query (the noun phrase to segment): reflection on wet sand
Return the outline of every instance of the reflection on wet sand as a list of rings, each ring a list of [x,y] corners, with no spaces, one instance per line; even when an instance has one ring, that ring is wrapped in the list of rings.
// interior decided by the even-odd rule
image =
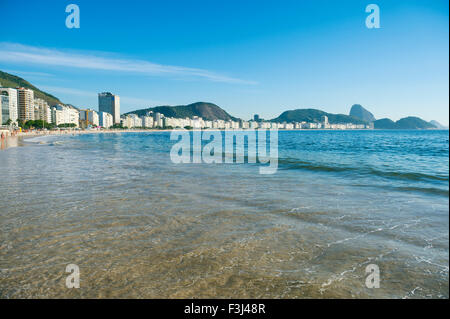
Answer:
[[[16,147],[23,145],[22,140],[20,137],[14,136],[10,136],[6,137],[0,138],[0,148],[1,150],[5,150],[9,148]]]

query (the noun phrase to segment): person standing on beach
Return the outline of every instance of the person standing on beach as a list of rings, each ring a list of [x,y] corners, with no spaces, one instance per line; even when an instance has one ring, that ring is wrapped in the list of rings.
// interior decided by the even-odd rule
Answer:
[[[0,150],[2,150],[6,149],[6,145],[4,141],[5,137],[4,133],[2,131],[1,135],[0,144]]]

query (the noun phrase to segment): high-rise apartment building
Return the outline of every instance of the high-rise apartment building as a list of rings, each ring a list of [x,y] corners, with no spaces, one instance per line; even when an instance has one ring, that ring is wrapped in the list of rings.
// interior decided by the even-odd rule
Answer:
[[[0,127],[2,124],[6,124],[9,118],[10,119],[9,100],[9,96],[5,95],[0,95]]]
[[[0,95],[4,95],[8,96],[9,104],[9,118],[13,123],[17,122],[18,118],[18,105],[17,94],[17,90],[12,88],[6,88],[0,87]],[[8,120],[7,118],[6,121]]]
[[[114,124],[113,122],[113,118],[111,114],[104,112],[99,112],[99,125],[102,127],[106,128],[110,128]]]
[[[76,126],[74,127],[79,127],[80,112],[77,110],[68,106],[62,105],[56,105],[51,108],[52,118],[52,123],[56,124],[57,126],[63,124],[73,124]]]
[[[142,116],[141,118],[142,122],[142,126],[146,128],[152,128],[153,126],[153,117],[147,116]]]
[[[34,118],[36,120],[42,120],[48,123],[51,123],[51,111],[50,107],[46,101],[42,99],[38,98],[34,99],[34,105],[35,109]]]
[[[18,119],[24,121],[30,120],[34,120],[34,94],[33,90],[24,88],[18,88],[17,91],[18,113]]]
[[[109,92],[98,93],[99,112],[105,112],[111,114],[113,117],[114,124],[120,124],[120,97]]]

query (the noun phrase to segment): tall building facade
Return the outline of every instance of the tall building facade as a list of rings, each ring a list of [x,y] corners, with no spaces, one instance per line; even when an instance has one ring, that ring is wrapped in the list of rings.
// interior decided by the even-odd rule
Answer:
[[[129,115],[124,115],[121,119],[121,123],[123,127],[129,128],[133,128],[134,126],[134,122],[133,118]]]
[[[98,93],[99,112],[105,112],[111,114],[113,117],[114,124],[120,124],[120,97],[109,92]]]
[[[33,90],[24,88],[18,88],[17,90],[18,112],[18,119],[24,121],[30,120],[34,120],[34,94]]]
[[[51,111],[50,107],[46,101],[42,99],[38,98],[37,97],[34,101],[35,108],[34,119],[37,120],[42,120],[48,123],[51,123]]]
[[[73,108],[63,105],[56,105],[51,108],[52,118],[52,123],[57,124],[55,125],[68,124],[75,124],[75,127],[79,127],[79,123],[80,113],[79,111]]]
[[[80,126],[80,127],[85,128],[89,126],[99,126],[99,113],[93,110],[85,109],[87,110],[80,110],[79,116]]]
[[[13,123],[16,123],[18,119],[18,105],[17,94],[17,90],[12,88],[6,88],[0,87],[0,95],[4,95],[8,96],[9,104],[9,120],[10,118]],[[4,120],[5,121],[8,119]]]
[[[110,128],[114,124],[113,122],[113,118],[111,114],[104,112],[99,112],[99,125],[102,127],[106,128]]]
[[[322,124],[322,128],[326,129],[329,128],[330,128],[329,123],[328,117],[324,115],[324,116],[321,117],[322,121],[321,120]]]
[[[149,116],[142,116],[141,118],[142,122],[142,126],[146,128],[152,128],[153,126],[153,117]]]
[[[164,115],[158,112],[154,113],[154,126],[157,127],[161,127],[162,129],[163,125],[163,121]]]
[[[0,95],[0,126],[4,124],[10,119],[9,100],[9,96],[5,95]]]

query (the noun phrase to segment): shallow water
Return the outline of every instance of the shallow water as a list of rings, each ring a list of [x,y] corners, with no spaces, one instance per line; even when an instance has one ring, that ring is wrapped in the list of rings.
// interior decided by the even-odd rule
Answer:
[[[134,133],[44,137],[30,140],[27,146],[0,150],[0,298],[97,298],[108,297],[131,298],[390,298],[448,298],[449,238],[448,234],[449,198],[449,131],[280,131],[279,136],[279,169],[275,175],[258,175],[259,164],[172,164],[168,153],[174,143],[167,132]],[[380,289],[366,288],[365,267],[370,264],[378,265],[381,273]],[[65,285],[67,264],[80,266],[81,289],[68,289]]]

